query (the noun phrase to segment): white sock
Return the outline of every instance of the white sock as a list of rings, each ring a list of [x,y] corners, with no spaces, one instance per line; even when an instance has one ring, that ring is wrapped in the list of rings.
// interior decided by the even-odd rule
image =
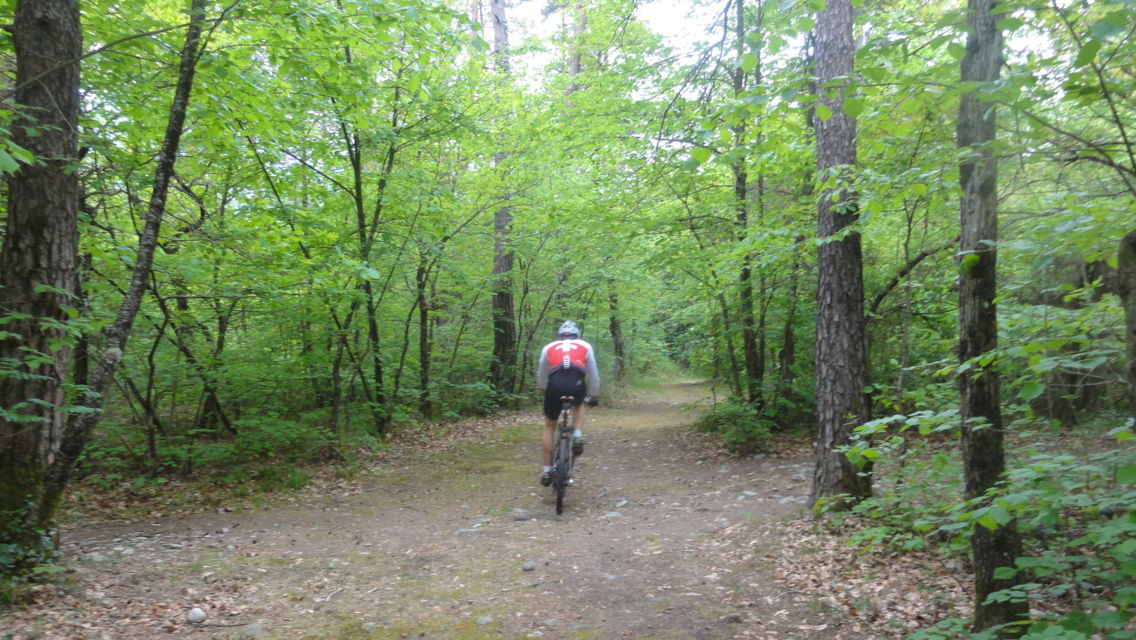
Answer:
[[[543,472],[548,472],[552,470],[552,466],[548,465],[544,465],[542,469]]]
[[[582,438],[583,434],[581,430],[579,429],[575,429],[573,433],[573,437],[576,438]]]

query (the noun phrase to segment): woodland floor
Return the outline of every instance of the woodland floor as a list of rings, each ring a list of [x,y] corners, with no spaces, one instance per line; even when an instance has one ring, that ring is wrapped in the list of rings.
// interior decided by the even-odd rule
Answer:
[[[912,589],[910,575],[928,570],[849,550],[802,514],[812,472],[811,443],[784,441],[773,454],[741,458],[727,456],[688,426],[710,397],[705,385],[676,383],[614,401],[589,413],[587,446],[561,516],[556,515],[549,490],[538,487],[539,416],[532,412],[435,428],[436,432],[405,436],[402,444],[346,478],[317,477],[300,491],[242,498],[221,505],[204,495],[174,508],[142,505],[141,518],[115,519],[98,510],[75,514],[63,531],[66,587],[44,587],[29,606],[0,612],[0,639],[51,638],[153,638],[381,640],[391,638],[645,638],[681,640],[892,637],[950,612],[966,595],[957,589],[957,566],[917,577],[922,589]],[[185,615],[195,606],[207,613],[204,623],[190,624]]]

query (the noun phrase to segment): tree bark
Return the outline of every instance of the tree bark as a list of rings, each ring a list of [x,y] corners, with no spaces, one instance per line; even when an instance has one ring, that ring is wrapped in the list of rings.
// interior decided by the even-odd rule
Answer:
[[[494,240],[494,256],[492,268],[493,290],[492,301],[493,347],[489,379],[491,385],[498,394],[512,394],[516,388],[517,333],[513,291],[514,281],[513,277],[514,255],[512,251],[510,238],[513,208],[511,204],[504,204],[494,212],[493,228]],[[510,72],[508,53],[508,34],[504,0],[491,0],[491,11],[494,33],[493,56],[497,72],[507,76]],[[508,155],[503,151],[498,151],[494,156],[494,162],[499,169]],[[507,192],[501,198],[507,203],[512,197]]]
[[[626,371],[625,360],[625,345],[623,334],[621,315],[618,294],[614,280],[608,280],[609,318],[609,332],[612,340],[613,354],[613,368],[612,379],[616,385],[623,383]]]
[[[155,168],[154,185],[136,254],[131,280],[114,321],[105,331],[105,349],[99,360],[90,385],[90,392],[80,403],[87,411],[73,415],[65,427],[59,453],[49,469],[37,517],[40,527],[48,528],[54,520],[55,512],[71,474],[100,416],[104,395],[122,358],[126,343],[145,292],[157,244],[192,87],[202,31],[205,20],[205,0],[192,0],[190,21],[180,59],[178,77],[163,142]]]
[[[997,369],[980,365],[979,358],[997,349],[996,280],[997,202],[997,160],[990,146],[996,137],[994,104],[973,92],[962,96],[956,132],[958,147],[968,154],[960,165],[960,226],[962,258],[959,282],[959,357],[964,366],[959,381],[961,394],[962,446],[966,498],[981,499],[1002,480],[1004,469],[1003,432]],[[1000,567],[1011,567],[1023,550],[1015,521],[992,530],[976,525],[971,537],[975,576],[975,631],[1029,618],[1027,602],[985,602],[991,593],[1017,585],[1018,579],[996,579],[993,572]],[[961,81],[987,83],[997,80],[1002,62],[1002,35],[996,24],[994,0],[968,0],[968,21],[970,28],[961,68]],[[1002,636],[1020,635],[1022,628],[1003,631]]]
[[[739,296],[739,319],[742,331],[743,355],[746,377],[744,382],[745,398],[749,404],[759,405],[762,397],[762,374],[760,367],[757,335],[754,326],[754,312],[751,256],[747,252],[742,258],[738,274]],[[746,129],[744,119],[733,127],[735,151],[738,155],[731,164],[733,179],[733,192],[736,211],[735,223],[738,240],[743,242],[748,232],[749,187],[747,169],[748,155],[742,151],[746,141]],[[739,100],[745,90],[745,72],[742,67],[742,57],[745,51],[745,0],[735,0],[734,33],[737,58],[732,79],[733,96]]]
[[[816,386],[818,421],[817,459],[810,502],[825,496],[847,494],[854,501],[871,495],[870,467],[860,471],[838,449],[848,443],[853,427],[869,419],[869,408],[864,391],[867,381],[867,365],[860,233],[850,227],[858,221],[858,207],[850,173],[856,162],[856,124],[843,110],[843,94],[854,69],[853,10],[849,0],[830,0],[819,14],[816,29],[818,104],[830,110],[830,118],[816,118],[817,178],[829,185],[821,192],[818,204],[818,272],[816,346]]]
[[[783,403],[795,408],[798,406],[799,396],[793,388],[794,378],[794,369],[797,357],[795,328],[798,303],[798,294],[800,274],[802,270],[800,262],[800,253],[804,240],[804,236],[799,236],[794,240],[797,249],[794,253],[794,259],[790,268],[789,285],[787,296],[787,309],[783,326],[781,347],[778,353],[778,370],[779,374],[778,395]]]
[[[1118,289],[1124,310],[1127,359],[1125,370],[1128,387],[1129,411],[1136,417],[1136,231],[1131,231],[1121,241],[1118,253],[1117,276]]]
[[[427,290],[430,275],[428,263],[425,256],[421,256],[416,273],[416,281],[417,303],[419,318],[419,409],[422,415],[428,419],[432,417],[433,411],[433,405],[430,390],[430,365],[432,346],[429,318],[429,309],[427,297]]]
[[[0,491],[0,535],[27,550],[26,557],[36,558],[40,536],[33,529],[48,468],[56,459],[69,402],[64,391],[71,355],[68,333],[61,327],[70,320],[67,308],[77,306],[77,215],[81,194],[77,175],[80,60],[83,51],[79,9],[77,0],[21,0],[16,4],[12,35],[16,56],[16,86],[12,100],[22,107],[12,128],[12,141],[34,155],[36,161],[22,166],[9,178],[7,220],[0,256],[0,363]],[[29,571],[33,566],[18,566],[16,572]]]

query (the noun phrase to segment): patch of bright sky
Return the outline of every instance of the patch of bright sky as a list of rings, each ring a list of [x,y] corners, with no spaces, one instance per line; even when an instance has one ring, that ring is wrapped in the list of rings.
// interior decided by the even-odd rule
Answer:
[[[636,9],[636,17],[650,29],[662,36],[666,45],[678,56],[691,55],[697,50],[697,45],[710,39],[710,31],[718,19],[727,0],[698,1],[694,0],[641,0]],[[545,43],[550,42],[558,30],[567,29],[565,13],[557,11],[544,15],[550,0],[521,0],[507,8],[510,25],[510,46],[515,48],[534,39]],[[539,75],[541,70],[557,52],[546,49],[523,51],[514,59],[525,75]],[[491,40],[493,34],[485,33],[486,40]]]

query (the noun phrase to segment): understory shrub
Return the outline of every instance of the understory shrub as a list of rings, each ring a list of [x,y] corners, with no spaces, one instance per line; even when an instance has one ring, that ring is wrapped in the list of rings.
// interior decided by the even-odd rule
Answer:
[[[154,453],[150,453],[145,433],[136,426],[107,423],[100,430],[100,435],[85,449],[81,464],[81,472],[93,483],[103,485],[127,483],[142,486],[142,479],[174,474],[184,475],[204,471],[225,483],[239,482],[256,473],[256,469],[266,464],[286,466],[323,459],[336,440],[327,429],[315,423],[270,417],[244,418],[233,423],[234,434],[219,434],[215,432],[195,429],[155,439]],[[295,478],[277,483],[274,478],[266,484],[295,485]]]
[[[740,399],[730,398],[725,401],[717,404],[711,411],[699,419],[695,424],[698,429],[715,434],[735,453],[744,454],[765,450],[772,436],[772,424],[761,416],[756,408]]]
[[[982,500],[964,501],[958,486],[961,473],[958,456],[932,441],[918,440],[909,449],[907,427],[917,426],[926,433],[937,429],[900,415],[861,427],[860,440],[848,450],[852,460],[881,460],[895,465],[892,477],[876,484],[885,491],[856,505],[851,513],[874,523],[855,532],[850,542],[863,546],[893,545],[906,550],[924,550],[965,557],[969,552],[969,536],[978,526],[993,530],[1016,521],[1026,552],[1013,566],[998,569],[998,578],[1019,577],[1022,585],[990,595],[995,600],[1029,600],[1034,617],[1021,637],[1074,640],[1132,638],[1136,623],[1136,441],[1131,424],[1108,432],[1115,444],[1106,450],[1074,454],[1065,447],[1059,454],[1043,449],[1044,434],[1017,433],[1020,454],[1009,458],[1005,484]],[[966,634],[964,621],[951,618],[911,636],[915,638],[984,638],[992,634]],[[846,516],[833,514],[828,520],[838,526]],[[882,428],[885,424],[902,425],[898,433]]]

